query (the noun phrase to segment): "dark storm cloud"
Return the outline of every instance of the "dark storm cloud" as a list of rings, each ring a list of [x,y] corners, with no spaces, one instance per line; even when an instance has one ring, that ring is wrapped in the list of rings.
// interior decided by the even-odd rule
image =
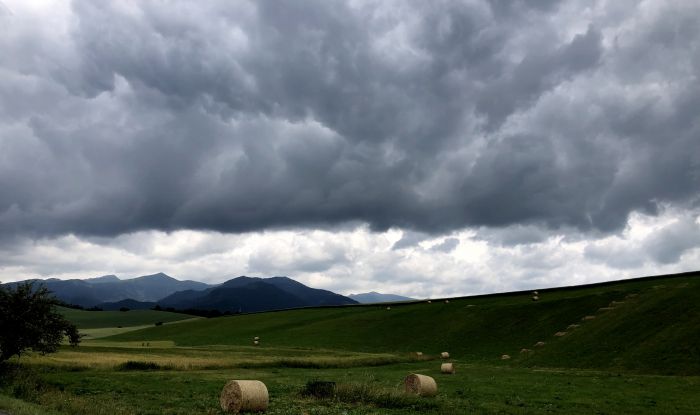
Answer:
[[[695,201],[700,183],[700,123],[695,113],[700,103],[700,11],[692,2],[667,4],[643,13],[635,2],[626,13],[604,11],[579,22],[576,2],[477,2],[403,3],[285,2],[144,2],[139,4],[75,1],[65,30],[39,25],[19,14],[5,15],[0,38],[0,234],[53,235],[67,233],[108,236],[143,229],[209,229],[232,232],[282,227],[313,227],[365,221],[375,230],[397,226],[431,234],[470,226],[503,227],[514,225],[610,232],[622,228],[633,211],[655,214],[662,206],[682,207]]]

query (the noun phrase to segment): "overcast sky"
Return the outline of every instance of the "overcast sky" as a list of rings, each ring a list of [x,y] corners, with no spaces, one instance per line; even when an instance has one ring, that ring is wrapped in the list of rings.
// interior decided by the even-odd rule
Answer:
[[[363,1],[48,1],[0,0],[0,279],[4,282],[36,277],[83,278],[113,273],[125,278],[163,271],[179,279],[220,282],[239,275],[260,276],[286,275],[313,286],[347,293],[374,290],[421,297],[464,294],[563,285],[700,269],[700,1],[684,1]]]

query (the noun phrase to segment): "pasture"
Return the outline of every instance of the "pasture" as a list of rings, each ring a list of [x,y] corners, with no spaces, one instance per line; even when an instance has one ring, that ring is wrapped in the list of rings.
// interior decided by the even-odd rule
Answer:
[[[130,331],[86,341],[77,348],[63,347],[59,353],[44,356],[29,354],[7,366],[0,392],[0,407],[21,414],[220,414],[218,395],[229,379],[259,379],[267,385],[270,393],[270,414],[452,414],[472,413],[541,414],[640,413],[693,414],[700,405],[700,354],[700,285],[696,274],[662,279],[649,279],[567,289],[540,290],[539,301],[533,301],[528,292],[427,302],[381,306],[306,309],[175,322],[156,327],[135,320]],[[413,372],[435,377],[439,391],[435,398],[421,398],[403,395],[403,378]],[[346,392],[319,399],[302,394],[308,381],[332,381]],[[441,351],[449,351],[456,368],[455,375],[440,374]],[[83,330],[112,329],[115,319],[105,328],[89,321],[81,323]],[[261,336],[261,346],[252,346],[253,336]],[[505,353],[512,359],[500,360]]]

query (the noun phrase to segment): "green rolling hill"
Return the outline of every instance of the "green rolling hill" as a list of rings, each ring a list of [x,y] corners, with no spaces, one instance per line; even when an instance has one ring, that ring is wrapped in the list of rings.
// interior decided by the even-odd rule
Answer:
[[[193,316],[185,314],[151,310],[131,310],[126,312],[116,311],[87,311],[62,307],[58,307],[60,313],[76,325],[80,329],[86,329],[124,327],[148,325],[153,325],[157,322],[167,323],[194,318]]]
[[[496,364],[550,367],[569,367],[629,371],[642,373],[700,375],[700,272],[652,277],[583,286],[539,290],[539,301],[533,301],[530,291],[449,299],[449,303],[439,300],[394,304],[387,310],[386,305],[368,305],[303,309],[206,319],[143,329],[108,337],[108,341],[145,341],[170,340],[181,346],[216,345],[250,345],[253,336],[261,336],[262,346],[316,348],[395,353],[421,351],[427,354],[449,351],[456,360],[463,363],[492,362]],[[510,360],[500,360],[503,353],[511,356]],[[534,345],[544,341],[543,347]]]

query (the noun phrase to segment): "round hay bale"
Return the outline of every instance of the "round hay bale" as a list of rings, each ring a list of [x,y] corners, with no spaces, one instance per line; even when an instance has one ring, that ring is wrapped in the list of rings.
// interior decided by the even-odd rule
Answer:
[[[230,380],[224,387],[220,396],[220,403],[222,410],[236,414],[242,411],[259,412],[264,411],[268,408],[269,402],[269,398],[268,391],[264,383],[256,380]]]
[[[527,353],[529,353],[533,350],[526,348],[524,348],[520,350],[521,355],[522,354]]]
[[[534,346],[537,347],[543,347],[546,343],[542,341],[538,341]]]
[[[253,344],[256,346],[260,345],[259,344],[259,341],[258,340],[254,340]]]
[[[391,310],[391,308],[392,307],[388,306],[387,305],[386,310]]]
[[[410,374],[404,379],[405,389],[406,393],[415,394],[421,396],[435,396],[437,393],[437,385],[433,377],[417,374]]]
[[[430,304],[431,304],[431,300],[428,300],[427,303]]]
[[[569,324],[571,325],[567,326],[567,330],[575,329],[580,327],[580,325],[578,324]]]
[[[446,300],[443,301],[447,304],[449,304],[450,301],[446,299]]]
[[[533,291],[533,295],[536,296],[538,296],[539,295],[538,291]]]
[[[255,341],[259,341],[261,339],[257,336],[255,336],[253,340]]]
[[[422,356],[423,354],[423,352],[418,351],[414,353],[418,356]]]
[[[441,358],[446,359],[450,357],[450,356],[449,352],[442,352],[441,354]]]
[[[538,301],[539,299],[539,297],[535,295],[535,296],[532,297],[532,301]]]
[[[445,363],[441,364],[441,373],[446,374],[454,374],[455,372],[455,367],[453,363]]]
[[[554,333],[554,336],[558,337],[562,337],[566,335],[566,332],[561,331]]]
[[[504,354],[501,356],[501,360],[507,360],[511,359],[510,355],[506,354]]]

